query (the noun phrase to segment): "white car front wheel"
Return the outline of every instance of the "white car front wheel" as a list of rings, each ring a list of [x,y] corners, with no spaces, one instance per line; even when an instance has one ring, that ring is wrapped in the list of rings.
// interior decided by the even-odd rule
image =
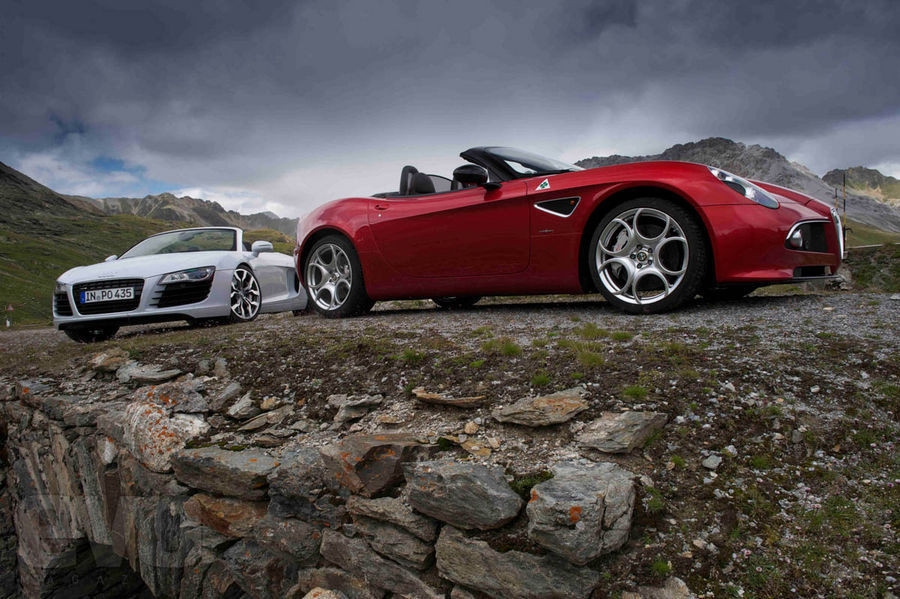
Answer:
[[[254,320],[259,313],[261,305],[261,295],[258,282],[254,274],[247,266],[241,265],[235,269],[232,279],[230,295],[230,311],[228,319],[231,322],[248,322]]]

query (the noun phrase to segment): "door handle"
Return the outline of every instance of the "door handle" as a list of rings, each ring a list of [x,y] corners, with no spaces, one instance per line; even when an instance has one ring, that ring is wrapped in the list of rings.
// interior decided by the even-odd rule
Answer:
[[[383,211],[389,208],[389,205],[385,204],[375,204],[374,207],[375,210]]]

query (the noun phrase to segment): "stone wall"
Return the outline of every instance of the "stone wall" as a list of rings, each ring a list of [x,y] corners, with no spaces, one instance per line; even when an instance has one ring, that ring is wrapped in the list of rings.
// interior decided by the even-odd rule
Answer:
[[[532,487],[526,500],[513,491],[502,469],[468,460],[440,459],[437,446],[404,434],[351,434],[322,447],[291,445],[272,449],[221,446],[197,441],[208,429],[209,404],[202,387],[189,377],[175,382],[113,392],[100,397],[66,396],[39,381],[22,381],[14,388],[0,389],[0,418],[4,431],[4,487],[0,487],[0,518],[4,547],[0,568],[0,597],[12,596],[17,585],[25,597],[151,596],[162,597],[302,597],[314,588],[331,589],[351,599],[468,597],[585,598],[602,589],[597,557],[620,548],[628,536],[635,499],[635,476],[612,463],[578,460],[558,462],[552,469],[553,477]],[[506,546],[511,531],[526,541],[515,547]],[[18,568],[10,567],[14,547]]]

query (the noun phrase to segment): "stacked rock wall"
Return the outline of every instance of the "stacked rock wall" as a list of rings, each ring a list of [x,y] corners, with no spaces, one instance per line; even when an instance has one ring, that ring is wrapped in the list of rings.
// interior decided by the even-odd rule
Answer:
[[[91,596],[222,597],[301,597],[314,588],[333,589],[351,599],[477,597],[543,598],[591,596],[602,580],[594,559],[626,542],[635,498],[634,475],[612,464],[569,460],[553,467],[554,477],[533,487],[527,502],[512,490],[502,469],[468,460],[438,459],[438,447],[401,434],[350,435],[322,448],[293,445],[288,449],[205,446],[191,441],[208,428],[203,414],[208,408],[201,392],[189,380],[147,387],[101,400],[58,395],[34,382],[3,391],[0,418],[6,430],[6,487],[0,489],[0,526],[16,530],[2,539],[16,549],[17,569],[0,562],[0,593],[18,585],[25,597],[51,597],[65,589],[66,599]],[[509,530],[527,541],[521,547],[500,547],[496,540]]]

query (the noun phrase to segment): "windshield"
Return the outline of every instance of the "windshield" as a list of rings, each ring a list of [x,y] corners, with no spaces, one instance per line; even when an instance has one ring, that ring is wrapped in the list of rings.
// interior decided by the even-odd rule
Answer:
[[[142,241],[123,254],[120,259],[144,256],[188,252],[211,251],[234,251],[236,247],[236,231],[227,229],[206,229],[202,230],[189,230],[168,232],[150,237]]]
[[[579,171],[584,169],[574,165],[515,148],[507,147],[488,147],[486,151],[504,162],[513,171],[520,175],[527,176],[558,172]]]

